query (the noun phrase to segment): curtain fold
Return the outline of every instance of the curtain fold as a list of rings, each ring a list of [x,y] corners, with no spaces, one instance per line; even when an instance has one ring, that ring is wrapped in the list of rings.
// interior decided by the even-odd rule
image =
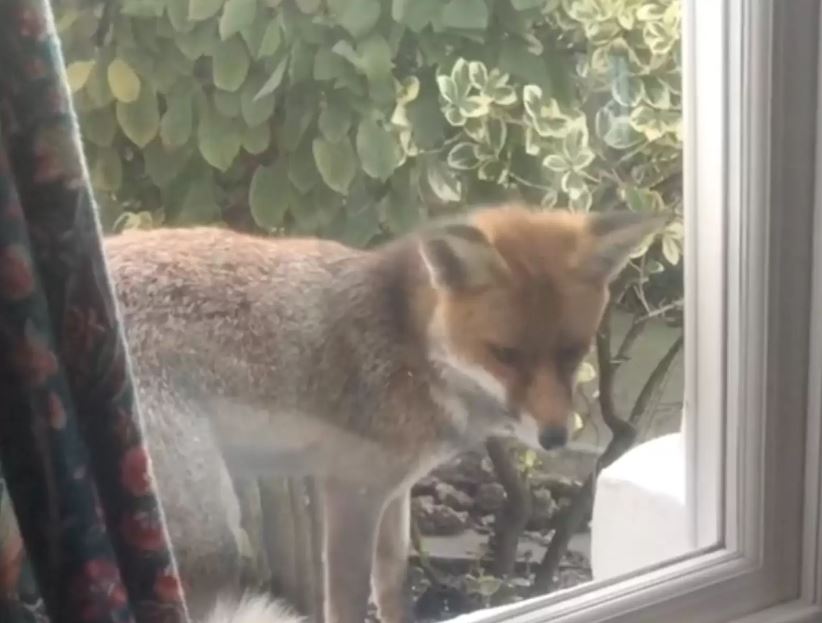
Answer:
[[[187,622],[181,586],[158,501],[131,383],[127,356],[101,249],[101,237],[49,3],[41,0],[3,0],[0,4],[0,620],[4,623],[52,622]]]

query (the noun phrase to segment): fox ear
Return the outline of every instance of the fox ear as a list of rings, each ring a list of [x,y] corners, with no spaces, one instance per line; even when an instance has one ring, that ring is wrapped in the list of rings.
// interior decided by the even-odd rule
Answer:
[[[450,290],[461,290],[485,287],[493,284],[508,274],[508,267],[504,259],[480,229],[467,223],[448,223],[423,234],[420,248],[422,257],[433,287]]]
[[[591,215],[589,219],[588,231],[592,241],[581,261],[581,269],[587,278],[601,282],[608,283],[614,279],[626,265],[632,252],[649,236],[658,232],[672,220],[670,215],[645,215],[627,211],[615,211]]]

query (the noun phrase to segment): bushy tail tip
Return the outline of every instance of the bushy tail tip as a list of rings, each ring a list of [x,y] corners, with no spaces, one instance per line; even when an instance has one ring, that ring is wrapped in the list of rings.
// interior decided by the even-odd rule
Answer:
[[[213,611],[208,615],[203,623],[306,623],[305,618],[297,614],[289,607],[280,601],[273,600],[263,595],[245,595],[239,601],[233,600],[219,601]]]

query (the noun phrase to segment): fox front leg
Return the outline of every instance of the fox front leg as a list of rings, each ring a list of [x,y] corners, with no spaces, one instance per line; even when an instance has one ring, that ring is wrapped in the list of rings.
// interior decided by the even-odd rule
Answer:
[[[326,480],[322,486],[324,509],[324,623],[363,623],[367,615],[372,565],[375,549],[380,518],[388,496],[384,491],[336,481]]]
[[[372,573],[372,589],[381,623],[407,623],[411,621],[411,599],[407,584],[407,575],[410,532],[410,491],[404,489],[389,501],[384,510],[380,521]]]

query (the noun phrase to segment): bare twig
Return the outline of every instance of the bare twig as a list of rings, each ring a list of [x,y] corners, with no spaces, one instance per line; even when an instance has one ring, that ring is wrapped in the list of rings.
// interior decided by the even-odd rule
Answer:
[[[647,379],[638,396],[633,406],[628,420],[631,425],[637,426],[640,420],[647,410],[651,398],[666,377],[674,360],[681,350],[684,343],[684,335],[680,334],[659,361],[656,366]]]
[[[671,311],[683,309],[685,299],[681,298],[651,311],[642,316],[641,320],[646,321],[663,315]]]
[[[491,541],[492,560],[490,572],[497,577],[506,577],[514,571],[518,542],[532,513],[531,493],[527,483],[516,468],[504,440],[493,436],[486,443],[486,448],[498,478],[507,495],[505,503],[496,516],[494,535]]]

